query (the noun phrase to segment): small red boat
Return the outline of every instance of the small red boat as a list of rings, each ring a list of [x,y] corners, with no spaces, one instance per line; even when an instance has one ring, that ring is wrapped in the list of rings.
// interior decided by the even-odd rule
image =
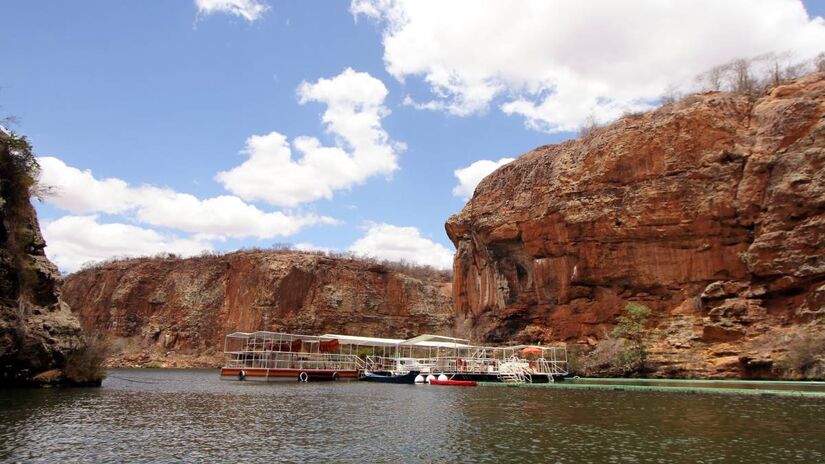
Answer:
[[[455,380],[440,380],[434,379],[429,382],[431,386],[432,385],[456,386],[477,386],[477,381]]]

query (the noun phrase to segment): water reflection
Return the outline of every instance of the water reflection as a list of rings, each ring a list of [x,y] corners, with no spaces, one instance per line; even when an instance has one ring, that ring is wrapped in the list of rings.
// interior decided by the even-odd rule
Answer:
[[[288,462],[330,460],[345,462],[431,462],[448,460],[462,462],[524,461],[561,462],[718,462],[745,461],[817,462],[825,459],[825,426],[820,420],[825,410],[824,399],[650,392],[520,388],[460,388],[349,383],[322,383],[269,385],[220,381],[214,371],[118,371],[100,389],[12,391],[0,391],[0,459],[16,461],[228,461],[261,460]]]

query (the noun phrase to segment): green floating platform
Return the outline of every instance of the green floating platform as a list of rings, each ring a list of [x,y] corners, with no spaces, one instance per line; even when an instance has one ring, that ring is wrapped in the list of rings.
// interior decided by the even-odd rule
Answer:
[[[825,382],[762,381],[714,380],[662,379],[628,379],[622,378],[600,379],[581,378],[576,380],[570,379],[554,383],[522,383],[478,382],[480,386],[563,389],[629,391],[648,391],[696,393],[731,394],[773,396],[808,397],[825,398]],[[823,391],[796,389],[787,387],[806,387],[821,388]],[[758,385],[758,387],[744,388],[731,387],[736,384],[745,385]],[[709,386],[688,386],[679,384],[697,384]],[[713,387],[713,384],[726,386]],[[786,388],[771,388],[771,386],[780,387]]]

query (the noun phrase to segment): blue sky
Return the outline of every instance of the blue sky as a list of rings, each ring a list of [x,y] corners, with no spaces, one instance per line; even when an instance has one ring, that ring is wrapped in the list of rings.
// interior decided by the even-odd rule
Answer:
[[[460,181],[453,172],[479,161],[514,157],[538,146],[572,137],[586,112],[606,122],[625,111],[650,108],[666,85],[691,86],[687,78],[727,59],[769,51],[754,35],[753,24],[760,24],[762,37],[783,37],[776,51],[793,50],[796,59],[808,59],[817,49],[825,1],[807,1],[808,15],[800,15],[798,2],[767,0],[738,20],[745,39],[732,38],[729,44],[692,45],[664,60],[647,48],[655,39],[643,39],[637,52],[632,38],[618,37],[633,58],[612,55],[590,66],[587,39],[561,46],[564,36],[534,36],[543,32],[504,31],[505,50],[495,51],[502,38],[477,32],[489,29],[488,19],[462,2],[445,5],[362,1],[188,0],[143,2],[2,0],[4,26],[0,31],[4,63],[0,70],[0,115],[15,115],[21,123],[11,128],[29,136],[38,154],[61,160],[50,165],[49,178],[60,185],[55,197],[37,205],[49,247],[46,252],[65,270],[113,255],[146,254],[166,249],[190,255],[203,248],[222,250],[289,242],[448,267],[453,248],[443,230],[445,220],[464,206],[466,198],[452,192]],[[249,157],[241,153],[251,135],[282,134],[297,161],[296,137],[308,136],[347,155],[359,151],[320,118],[348,92],[361,92],[339,79],[350,68],[354,86],[385,86],[385,96],[369,94],[375,113],[368,149],[377,143],[395,157],[395,168],[364,169],[359,179],[330,184],[331,198],[311,198],[287,204],[275,197],[281,193],[255,193],[256,184],[240,185],[255,172],[245,172],[231,185],[216,180],[216,174],[240,167]],[[263,215],[276,212],[288,217],[315,218],[287,233],[238,230],[238,225],[176,221],[179,210],[147,211],[146,198],[173,193],[192,194],[198,201],[227,196]],[[507,8],[501,28],[540,16],[537,12]],[[635,78],[644,84],[625,85],[625,73],[605,73],[604,62],[616,69],[628,63],[641,71]],[[318,86],[314,97],[301,100],[300,85],[314,86],[324,78],[336,87],[331,98]],[[263,177],[283,191],[293,188],[285,171],[274,168]],[[713,11],[721,24],[746,3],[734,1]],[[618,20],[616,12],[578,12],[585,19]],[[109,204],[120,195],[144,196],[121,208]],[[676,1],[671,9],[650,13],[684,18]],[[558,11],[532,5],[546,15],[549,31]],[[696,42],[691,36],[672,31],[677,40]],[[581,57],[567,57],[568,48],[580,48]],[[255,7],[264,10],[251,19],[243,15]],[[102,183],[105,179],[119,179],[129,186]],[[393,23],[399,11],[407,18],[404,24]],[[548,45],[537,52],[531,49],[537,41]],[[344,115],[336,123],[345,125],[354,118]],[[570,37],[581,37],[581,31],[565,30]],[[772,8],[780,19],[770,26]],[[76,170],[92,172],[81,180]],[[575,73],[552,74],[562,68]],[[661,70],[650,75],[647,65]]]

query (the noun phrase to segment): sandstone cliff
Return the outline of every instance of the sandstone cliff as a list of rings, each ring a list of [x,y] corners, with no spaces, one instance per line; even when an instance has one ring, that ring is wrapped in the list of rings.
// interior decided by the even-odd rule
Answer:
[[[758,98],[726,93],[697,94],[645,114],[629,115],[578,140],[539,148],[502,167],[482,181],[463,210],[449,219],[445,229],[456,247],[453,290],[458,328],[472,336],[493,341],[513,337],[534,341],[562,340],[591,347],[607,336],[626,302],[639,302],[652,308],[650,365],[655,375],[728,377],[782,376],[775,367],[795,333],[822,333],[825,304],[825,73],[816,73],[776,88]]]
[[[77,312],[84,326],[116,335],[120,352],[109,362],[118,366],[218,366],[222,361],[223,335],[236,331],[270,330],[312,334],[335,333],[370,336],[405,337],[426,333],[449,334],[454,324],[449,277],[436,274],[418,278],[391,269],[387,266],[356,259],[336,258],[313,253],[266,251],[242,251],[220,256],[208,256],[185,259],[142,258],[110,263],[67,276],[63,288],[65,298]]]
[[[41,235],[36,214],[29,200],[29,190],[33,183],[34,166],[30,164],[32,159],[25,142],[7,135],[0,129],[0,385],[15,385],[32,383],[33,378],[46,371],[51,371],[49,376],[53,381],[62,376],[59,371],[65,367],[68,355],[83,345],[81,327],[67,305],[61,300],[59,291],[60,277],[56,268],[44,255],[45,243]]]

